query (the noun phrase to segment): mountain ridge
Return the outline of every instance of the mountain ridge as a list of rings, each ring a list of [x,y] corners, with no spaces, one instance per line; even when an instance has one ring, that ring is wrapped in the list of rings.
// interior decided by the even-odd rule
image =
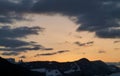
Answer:
[[[44,69],[45,74],[46,73],[46,76],[49,76],[49,75],[47,75],[49,70],[50,73],[51,72],[55,71],[59,71],[60,74],[61,72],[60,76],[96,76],[94,75],[101,76],[110,75],[111,73],[116,72],[115,68],[114,67],[112,67],[110,68],[109,65],[108,65],[102,61],[101,60],[91,61],[86,58],[84,58],[71,62],[64,62],[48,61],[38,61],[23,63],[22,65],[29,68],[30,69],[34,70],[35,71],[39,71]],[[111,70],[111,68],[113,69],[114,68],[114,71]],[[51,75],[51,76],[55,76],[53,75]]]
[[[86,58],[84,58],[71,62],[65,62],[61,63],[53,61],[52,62],[50,61],[44,61],[28,62],[24,62],[16,64],[11,63],[5,59],[0,57],[0,74],[2,75],[9,76],[7,75],[14,76],[109,76],[110,74],[120,72],[120,68],[117,67],[112,65],[108,65],[102,61],[101,60],[91,61]]]

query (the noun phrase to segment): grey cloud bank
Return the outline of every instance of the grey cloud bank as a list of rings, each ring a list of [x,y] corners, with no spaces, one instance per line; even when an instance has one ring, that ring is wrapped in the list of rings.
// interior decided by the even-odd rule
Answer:
[[[120,22],[119,24],[120,18],[120,0],[15,0],[0,0],[0,22],[3,23],[11,23],[15,20],[21,20],[25,19],[24,15],[27,14],[31,13],[47,14],[51,15],[52,14],[63,14],[61,15],[72,17],[76,17],[77,19],[75,22],[80,25],[78,29],[77,30],[78,32],[83,31],[95,32],[96,36],[102,38],[120,38],[120,33],[119,35],[120,29]],[[116,29],[117,28],[119,29]]]

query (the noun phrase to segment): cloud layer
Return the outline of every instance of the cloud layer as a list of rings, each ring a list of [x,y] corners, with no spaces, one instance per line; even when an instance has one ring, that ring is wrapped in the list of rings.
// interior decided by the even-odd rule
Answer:
[[[35,12],[42,13],[52,14],[59,13],[63,15],[65,15],[71,17],[75,17],[77,18],[76,23],[79,24],[80,24],[80,27],[76,30],[79,31],[84,31],[95,32],[96,34],[96,36],[103,38],[120,38],[120,33],[119,35],[120,30],[120,22],[119,24],[120,18],[120,14],[119,16],[120,10],[120,1],[118,0],[42,0],[38,1],[35,5],[34,3],[33,9]],[[115,28],[119,28],[119,29],[115,29]]]
[[[74,21],[78,24],[79,24],[79,28],[77,30],[78,32],[83,31],[95,32],[96,36],[102,38],[120,38],[120,13],[120,0],[0,0],[0,22],[3,23],[11,23],[15,20],[23,20],[25,19],[25,15],[30,13],[45,14],[53,15],[54,14],[62,14],[62,15],[70,17],[72,19],[72,17],[76,17],[76,20],[72,20]]]
[[[39,45],[35,42],[31,41],[30,42],[28,41],[24,41],[21,39],[19,38],[25,38],[30,35],[35,35],[40,34],[38,33],[43,31],[43,28],[39,27],[22,27],[12,28],[8,26],[1,26],[0,29],[0,47],[1,45],[0,50],[3,51],[11,51],[22,52],[28,50],[38,50],[43,48],[43,46]],[[6,54],[12,55],[13,53],[14,52],[10,53],[5,53],[7,52],[3,53],[3,55],[8,55]],[[15,53],[14,54],[15,56]]]

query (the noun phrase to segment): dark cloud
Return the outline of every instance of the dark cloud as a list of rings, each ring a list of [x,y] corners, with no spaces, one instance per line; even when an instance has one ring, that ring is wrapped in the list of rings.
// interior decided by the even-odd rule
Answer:
[[[0,48],[1,51],[15,51],[20,52],[28,50],[38,50],[43,48],[43,46],[37,44],[36,42],[32,41],[29,42],[21,40],[20,38],[27,38],[27,36],[32,35],[38,35],[40,31],[41,33],[43,30],[43,28],[37,27],[22,27],[12,28],[8,26],[1,26],[0,29],[0,46],[1,46],[5,48]]]
[[[51,15],[60,14],[68,17],[75,22],[80,25],[78,29],[77,30],[78,32],[83,31],[95,32],[95,33],[97,37],[106,38],[120,38],[120,33],[119,35],[120,29],[116,29],[116,28],[120,28],[120,22],[119,24],[120,18],[120,0],[15,0],[0,0],[0,22],[3,23],[11,23],[16,20],[25,20],[26,13],[27,14],[32,13],[47,14]],[[76,19],[71,18],[73,17],[76,17]]]
[[[76,45],[81,46],[85,46],[86,44],[85,43],[81,43],[77,41],[78,42],[74,42]]]
[[[89,45],[94,44],[94,41],[91,41],[89,42],[85,43]]]
[[[49,56],[57,54],[66,53],[64,52],[69,52],[69,50],[60,50],[60,51],[49,53],[37,54],[33,57],[44,56]]]
[[[101,50],[99,51],[97,52],[99,53],[106,53],[106,51]]]
[[[58,54],[55,52],[51,53],[45,53],[41,54],[37,54],[33,57],[44,56],[48,56]]]
[[[1,26],[0,29],[0,38],[21,38],[26,37],[26,36],[35,34],[38,35],[39,33],[39,31],[43,31],[43,28],[37,26],[35,27],[25,27],[27,26],[22,27],[12,28],[9,26]]]
[[[120,29],[105,29],[97,31],[96,30],[96,34],[99,36],[97,37],[104,38],[120,38]]]
[[[0,0],[0,23],[12,23],[17,20],[17,21],[26,20],[30,20],[32,19],[27,19],[26,17],[28,13],[32,12],[31,9],[34,4],[36,1],[37,0]]]
[[[9,49],[9,47],[13,48],[23,46],[30,45],[30,43],[28,42],[23,41],[15,39],[0,39],[0,46],[8,47]]]
[[[119,28],[120,26],[119,22],[120,20],[120,14],[119,16],[120,10],[120,5],[119,7],[120,1],[118,0],[58,0],[60,1],[52,0],[42,0],[38,1],[35,5],[34,3],[34,7],[32,8],[34,12],[50,14],[54,14],[57,13],[67,16],[72,17],[76,17],[77,19],[76,18],[76,23],[80,24],[80,27],[76,30],[79,31],[83,31],[96,32],[96,34],[98,37],[107,38],[120,38],[120,33],[119,35],[120,29],[113,29],[115,28]],[[107,30],[106,32],[106,29],[111,29],[111,31]]]
[[[20,21],[21,20],[26,20],[25,15],[26,13],[30,12],[30,8],[31,9],[33,5],[35,0],[0,0],[0,22],[3,23],[11,23],[16,20]]]
[[[19,58],[25,59],[27,57],[25,56],[20,56]]]
[[[62,53],[69,52],[69,50],[61,50],[56,53]]]
[[[3,52],[2,55],[7,56],[16,56],[20,54],[19,52]]]
[[[44,47],[40,45],[39,46],[33,45],[31,46],[21,47],[17,47],[13,48],[15,47],[4,48],[0,48],[0,51],[11,51],[20,52],[24,52],[28,51],[37,50],[44,49]]]
[[[73,43],[79,46],[92,46],[94,43],[94,41],[86,42],[87,43],[82,43],[78,41],[77,41]]]
[[[52,48],[45,48],[42,50],[55,50]]]

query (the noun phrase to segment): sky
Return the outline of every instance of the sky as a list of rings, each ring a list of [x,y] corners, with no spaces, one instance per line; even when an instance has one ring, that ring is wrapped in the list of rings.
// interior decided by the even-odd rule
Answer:
[[[57,61],[62,62],[78,60],[82,58],[87,58],[90,60],[102,60],[106,62],[119,62],[120,60],[120,13],[120,1],[118,0],[0,0],[0,56],[4,57],[5,58],[15,58],[17,61],[21,59],[28,62],[29,61]]]

